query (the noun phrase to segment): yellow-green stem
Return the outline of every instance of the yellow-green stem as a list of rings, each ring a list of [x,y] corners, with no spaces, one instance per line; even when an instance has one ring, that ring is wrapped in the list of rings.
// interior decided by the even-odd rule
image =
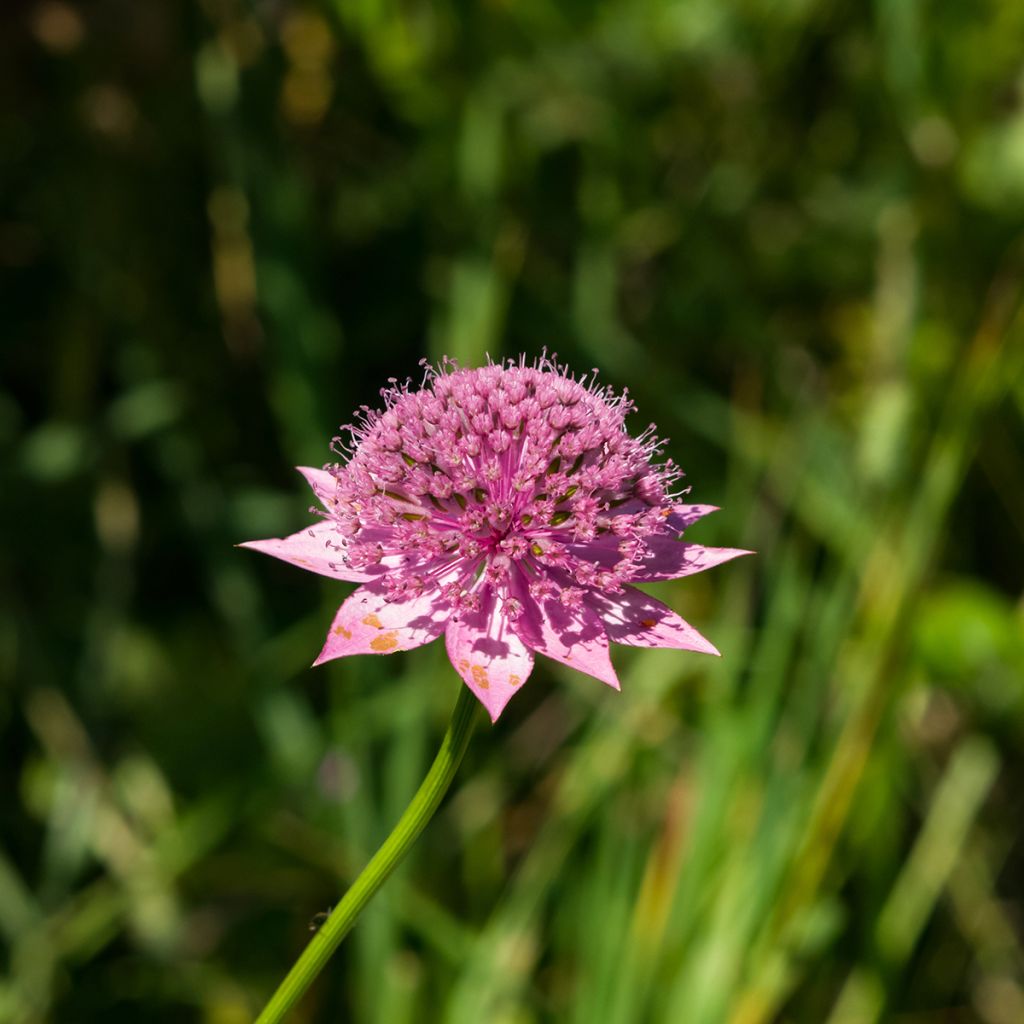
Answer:
[[[257,1019],[256,1024],[278,1024],[310,986],[353,925],[361,911],[398,865],[435,812],[453,779],[467,747],[477,706],[476,699],[468,688],[462,685],[451,719],[439,751],[424,780],[393,830],[302,953]]]

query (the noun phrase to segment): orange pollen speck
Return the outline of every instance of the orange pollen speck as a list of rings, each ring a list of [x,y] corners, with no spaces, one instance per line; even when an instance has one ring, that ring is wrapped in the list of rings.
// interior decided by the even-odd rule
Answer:
[[[398,645],[398,637],[396,631],[390,631],[376,637],[369,643],[372,650],[380,652],[384,652],[392,650]]]
[[[334,629],[335,635],[341,636],[346,639],[351,639],[352,634],[350,630],[339,624]]]
[[[471,670],[474,683],[482,689],[487,689],[489,686],[486,670],[482,666],[474,665]]]
[[[520,684],[521,680],[518,675],[513,674],[509,678],[509,683],[511,687],[516,687]]]
[[[647,628],[653,628],[656,624],[656,620],[649,618],[641,620],[641,625]]]
[[[362,624],[379,629],[383,629],[384,627],[382,623],[375,614],[369,614],[362,619]]]

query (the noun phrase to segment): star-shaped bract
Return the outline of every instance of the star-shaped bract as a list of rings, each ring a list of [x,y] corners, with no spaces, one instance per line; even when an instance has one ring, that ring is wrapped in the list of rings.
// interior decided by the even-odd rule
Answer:
[[[342,461],[320,469],[300,468],[324,508],[317,523],[286,538],[252,541],[243,545],[332,578],[362,584],[339,608],[316,664],[351,654],[391,653],[420,646],[444,634],[450,662],[495,720],[529,675],[538,653],[620,688],[609,654],[609,643],[718,653],[714,646],[671,609],[630,584],[673,579],[699,572],[748,552],[688,543],[677,538],[714,506],[682,503],[672,488],[683,475],[671,461],[654,462],[663,447],[651,427],[635,438],[624,427],[632,400],[586,379],[576,379],[545,357],[530,367],[523,361],[463,370],[448,362],[428,370],[421,389],[393,385],[383,391],[384,411],[363,409],[347,443],[334,439]]]

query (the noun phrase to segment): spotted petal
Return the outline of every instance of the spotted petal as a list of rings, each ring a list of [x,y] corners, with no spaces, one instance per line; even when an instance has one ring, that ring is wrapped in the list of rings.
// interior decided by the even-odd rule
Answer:
[[[609,638],[616,643],[632,646],[684,649],[717,655],[719,650],[677,614],[661,602],[634,588],[626,586],[622,593],[616,594],[589,591],[586,600],[600,617]]]
[[[441,600],[436,589],[416,597],[403,600],[389,600],[383,582],[375,581],[358,588],[339,608],[323,648],[313,665],[352,654],[389,654],[418,647],[431,641],[441,634],[451,614],[450,604]]]
[[[467,685],[482,703],[493,721],[497,719],[508,702],[532,671],[534,656],[512,629],[508,618],[505,599],[488,586],[482,595],[481,606],[478,611],[463,611],[449,621],[446,630],[446,648],[451,662]]]
[[[719,510],[718,506],[699,504],[678,504],[670,507],[670,512],[665,521],[667,525],[678,533],[682,533],[687,528],[706,516]]]
[[[523,611],[515,623],[515,630],[531,650],[597,678],[618,691],[620,685],[610,658],[608,637],[598,615],[585,604],[571,610],[556,598],[537,603],[530,595],[526,579],[521,572],[514,572],[511,580],[512,592],[522,605]]]
[[[313,572],[336,579],[354,582],[361,582],[371,579],[371,575],[364,571],[353,568],[346,564],[347,539],[339,533],[336,523],[331,520],[322,520],[309,527],[285,538],[274,538],[244,542],[238,546],[259,551]]]
[[[662,536],[652,536],[645,539],[647,552],[632,572],[632,580],[639,582],[648,582],[675,579],[701,572],[733,559],[753,552],[741,549],[710,547],[675,540]]]

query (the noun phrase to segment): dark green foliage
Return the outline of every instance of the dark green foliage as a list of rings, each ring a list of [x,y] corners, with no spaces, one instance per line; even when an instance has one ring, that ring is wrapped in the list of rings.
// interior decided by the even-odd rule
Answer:
[[[1024,214],[1024,4],[611,0],[605,3],[442,3],[48,2],[7,3],[0,14],[0,243],[4,335],[0,359],[0,1022],[247,1022],[400,812],[438,743],[457,683],[440,647],[308,669],[344,587],[236,549],[233,542],[297,530],[312,499],[291,466],[326,462],[330,437],[385,384],[446,353],[468,363],[547,348],[635,394],[638,429],[655,420],[700,500],[724,507],[694,538],[757,549],[759,555],[657,591],[717,642],[724,659],[617,648],[623,694],[545,663],[498,724],[477,734],[452,797],[295,1018],[373,1024],[706,1024],[1022,1021],[1024,949],[1021,936],[1024,709],[1024,430],[1021,225]]]

